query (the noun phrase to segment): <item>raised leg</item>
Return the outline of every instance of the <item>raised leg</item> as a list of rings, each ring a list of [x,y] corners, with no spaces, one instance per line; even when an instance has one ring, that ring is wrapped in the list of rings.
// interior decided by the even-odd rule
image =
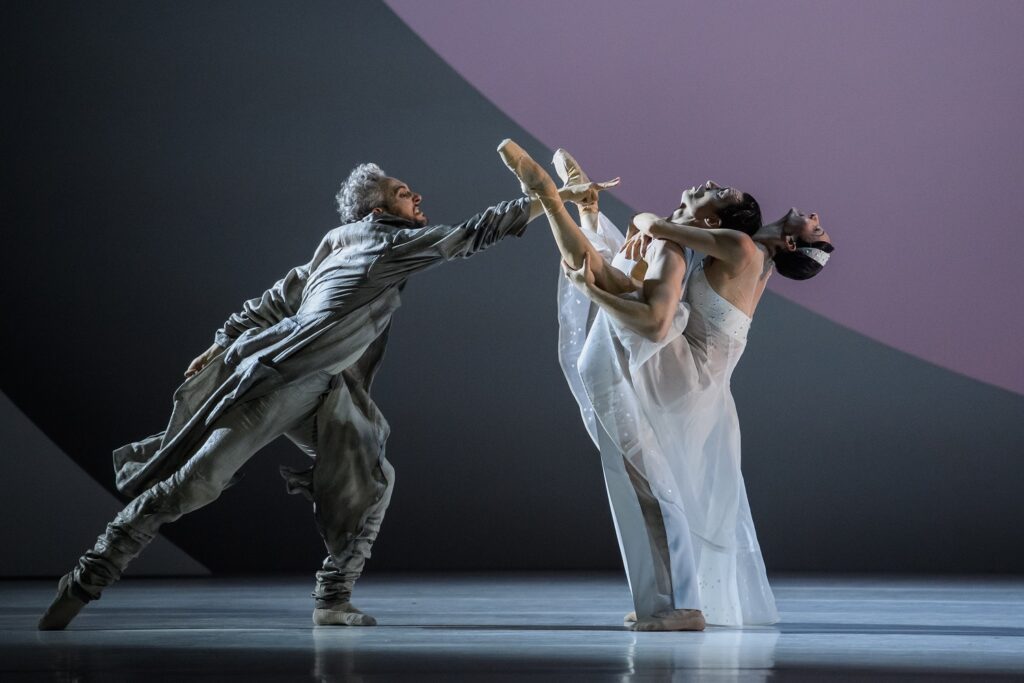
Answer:
[[[566,210],[555,185],[549,174],[512,140],[504,140],[498,148],[498,152],[505,164],[519,179],[526,193],[536,197],[541,203],[548,219],[550,228],[563,260],[573,268],[580,268],[585,255],[594,274],[597,286],[611,293],[621,293],[634,290],[634,286],[628,277],[607,264]]]
[[[590,177],[585,173],[577,160],[565,149],[560,148],[555,151],[552,161],[557,174],[564,186],[590,184]],[[585,203],[575,201],[581,228],[585,231],[597,232],[599,217],[598,193],[594,193],[594,201]]]

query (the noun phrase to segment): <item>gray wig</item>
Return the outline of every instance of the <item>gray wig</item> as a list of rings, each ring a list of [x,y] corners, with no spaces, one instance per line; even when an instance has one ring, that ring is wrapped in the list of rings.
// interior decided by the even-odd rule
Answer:
[[[384,208],[388,205],[385,193],[384,181],[388,176],[379,166],[373,163],[364,163],[355,167],[341,186],[336,196],[337,208],[343,224],[352,223],[360,220],[376,208]]]

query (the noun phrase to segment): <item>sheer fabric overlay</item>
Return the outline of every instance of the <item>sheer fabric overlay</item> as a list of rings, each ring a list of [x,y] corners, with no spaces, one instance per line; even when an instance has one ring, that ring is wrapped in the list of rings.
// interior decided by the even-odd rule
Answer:
[[[673,543],[670,531],[669,548],[692,553],[692,558],[671,557],[673,581],[696,570],[701,606],[707,623],[732,626],[775,623],[779,619],[754,528],[740,468],[740,433],[737,413],[730,389],[730,377],[744,349],[751,319],[712,290],[703,272],[702,261],[687,249],[687,271],[683,295],[667,337],[655,343],[616,323],[562,276],[558,285],[559,359],[590,436],[599,448],[601,428],[625,459],[643,475],[663,510],[680,512],[689,528],[690,543]],[[625,238],[602,213],[598,232],[584,231],[604,258],[627,274],[633,264],[617,252]]]

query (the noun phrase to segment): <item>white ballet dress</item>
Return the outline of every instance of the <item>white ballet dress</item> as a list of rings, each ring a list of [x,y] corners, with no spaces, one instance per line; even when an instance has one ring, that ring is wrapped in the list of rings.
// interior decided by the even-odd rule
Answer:
[[[714,291],[703,272],[702,261],[687,249],[687,272],[682,297],[667,338],[654,343],[616,322],[561,276],[558,293],[560,362],[588,430],[599,449],[618,539],[639,619],[674,609],[701,609],[708,624],[735,626],[769,624],[779,620],[753,524],[740,467],[741,444],[738,417],[730,388],[730,377],[745,347],[750,318]],[[617,253],[625,238],[602,214],[598,233],[583,231],[606,260],[627,274],[633,264]]]

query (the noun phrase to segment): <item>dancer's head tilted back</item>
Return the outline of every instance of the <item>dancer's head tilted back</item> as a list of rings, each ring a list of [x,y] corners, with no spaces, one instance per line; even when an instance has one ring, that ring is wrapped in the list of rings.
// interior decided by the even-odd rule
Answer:
[[[735,188],[719,185],[713,181],[709,180],[683,191],[679,206],[668,219],[673,222],[691,224],[710,229],[721,228],[737,230],[749,235],[754,235],[761,226],[761,215],[760,208],[754,197]]]
[[[343,223],[354,223],[373,213],[378,214],[385,213],[405,219],[422,226],[427,224],[427,216],[420,210],[421,196],[411,190],[407,184],[386,174],[376,163],[363,163],[354,168],[341,186],[336,196],[338,212]]]
[[[763,227],[757,234],[758,241],[774,248],[773,259],[776,271],[782,276],[796,280],[806,280],[818,274],[824,267],[834,249],[829,235],[822,227],[817,213],[805,213],[794,207],[781,218]]]

